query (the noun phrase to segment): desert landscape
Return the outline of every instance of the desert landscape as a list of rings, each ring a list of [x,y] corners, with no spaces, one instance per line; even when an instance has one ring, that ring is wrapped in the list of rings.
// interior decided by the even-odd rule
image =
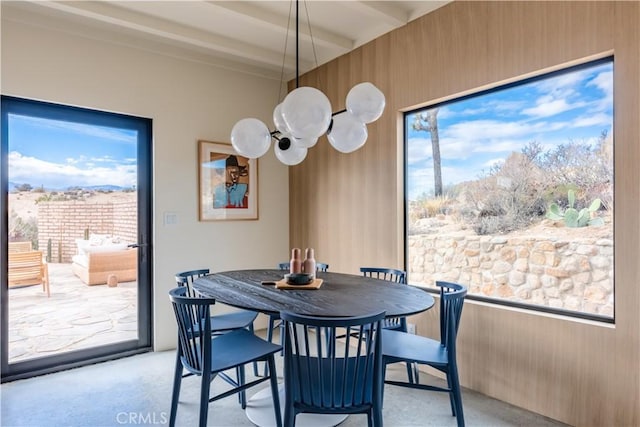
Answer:
[[[24,191],[14,191],[9,193],[8,202],[9,213],[15,212],[17,216],[26,221],[37,218],[37,204],[39,200],[56,200],[56,196],[59,200],[82,200],[88,203],[96,203],[94,204],[108,203],[131,202],[136,200],[137,192],[133,191],[79,191],[69,192],[46,192]]]

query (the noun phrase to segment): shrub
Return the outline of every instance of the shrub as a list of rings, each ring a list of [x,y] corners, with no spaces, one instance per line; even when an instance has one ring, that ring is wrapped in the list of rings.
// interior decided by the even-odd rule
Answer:
[[[30,240],[34,249],[38,249],[38,233],[37,222],[35,218],[30,218],[26,221],[17,215],[15,211],[12,210],[9,218],[8,237],[9,241],[17,241]]]
[[[449,196],[445,195],[429,198],[424,195],[417,200],[411,203],[410,209],[412,213],[413,221],[425,218],[433,217],[439,214],[445,214],[453,201]]]
[[[464,199],[466,206],[460,210],[466,213],[465,218],[478,234],[500,234],[524,228],[539,220],[546,210],[543,195],[546,181],[544,173],[535,165],[529,156],[521,153],[514,153],[501,165],[494,166],[485,177],[465,185]]]
[[[15,190],[19,192],[29,192],[32,190],[32,186],[31,185],[27,183],[23,183],[15,186]]]

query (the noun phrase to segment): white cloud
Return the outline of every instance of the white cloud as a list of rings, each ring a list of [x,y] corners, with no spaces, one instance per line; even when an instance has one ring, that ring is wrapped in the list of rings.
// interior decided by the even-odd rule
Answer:
[[[494,158],[486,161],[482,164],[482,168],[489,169],[497,165],[500,165],[505,163],[505,159],[503,158]]]
[[[467,159],[475,153],[488,152],[504,152],[519,151],[523,144],[533,139],[532,135],[540,131],[541,124],[534,124],[523,122],[506,122],[494,120],[477,120],[458,123],[447,128],[442,131],[440,139],[441,154],[443,158]]]
[[[550,100],[550,96],[545,96],[538,99],[535,107],[524,109],[522,112],[527,115],[537,117],[548,117],[573,109],[583,106],[585,104],[583,103],[568,104],[565,99],[558,99]]]
[[[408,157],[410,164],[414,164],[422,162],[431,158],[432,156],[432,146],[430,138],[410,138],[408,142]]]
[[[599,88],[607,97],[613,97],[613,71],[606,71],[599,74],[589,82],[588,81],[587,86],[595,86]]]
[[[124,187],[135,185],[137,178],[136,165],[125,165],[117,164],[113,167],[101,167],[81,168],[72,163],[58,164],[23,155],[15,151],[8,154],[9,172],[9,180],[16,183],[29,183],[35,186],[45,185],[57,188],[63,188],[71,186],[116,185]]]
[[[603,111],[608,111],[613,104],[613,74],[610,70],[599,74],[586,85],[589,86],[594,86],[603,91],[604,97],[593,103],[593,107],[592,111],[596,112]]]
[[[593,114],[593,115],[577,117],[572,123],[572,127],[578,127],[601,126],[612,126],[612,118],[608,114],[602,113]]]

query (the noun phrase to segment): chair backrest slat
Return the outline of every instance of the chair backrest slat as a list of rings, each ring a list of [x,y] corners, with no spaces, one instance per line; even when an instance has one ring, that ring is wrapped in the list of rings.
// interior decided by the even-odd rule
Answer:
[[[456,340],[459,327],[465,297],[467,293],[466,287],[455,283],[440,281],[436,281],[436,286],[440,287],[440,338],[441,344],[447,348],[449,361],[455,361],[456,353]]]

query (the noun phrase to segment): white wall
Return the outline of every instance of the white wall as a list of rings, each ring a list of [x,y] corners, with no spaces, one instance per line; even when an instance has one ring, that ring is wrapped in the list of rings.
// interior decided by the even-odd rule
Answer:
[[[279,260],[288,258],[288,169],[276,160],[272,152],[259,160],[259,221],[198,222],[197,179],[197,140],[202,139],[228,143],[232,125],[241,118],[251,116],[259,118],[268,123],[277,100],[278,82],[204,64],[174,58],[130,47],[93,40],[90,34],[84,37],[3,19],[1,31],[1,86],[2,94],[146,117],[153,119],[154,320],[154,344],[157,351],[175,347],[175,323],[166,292],[175,286],[174,275],[177,271],[207,267],[215,271],[240,268],[273,267]],[[178,225],[163,226],[164,212],[175,212],[178,216]]]

